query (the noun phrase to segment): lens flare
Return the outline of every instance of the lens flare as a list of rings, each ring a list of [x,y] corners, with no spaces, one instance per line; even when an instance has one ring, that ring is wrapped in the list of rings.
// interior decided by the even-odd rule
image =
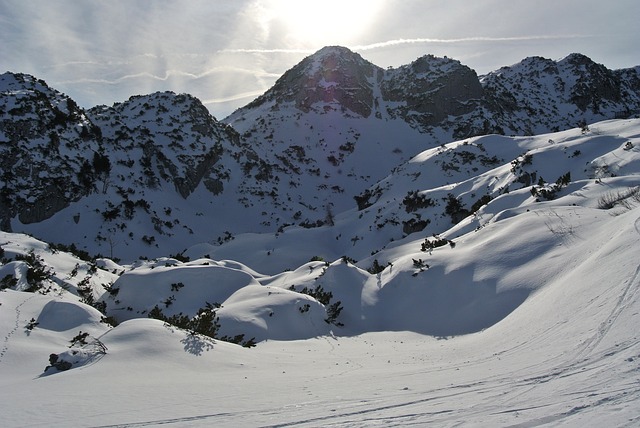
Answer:
[[[320,46],[336,44],[344,45],[356,42],[357,37],[369,29],[382,6],[382,0],[323,0],[315,2],[310,2],[295,0],[267,0],[264,5],[264,9],[270,13],[269,22],[273,32],[286,32],[285,37],[289,43],[307,46]]]

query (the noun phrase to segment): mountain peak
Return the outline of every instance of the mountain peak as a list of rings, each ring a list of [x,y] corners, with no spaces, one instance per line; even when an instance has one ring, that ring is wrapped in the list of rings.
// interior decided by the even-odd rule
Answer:
[[[592,59],[585,55],[580,53],[571,53],[561,60],[560,59],[559,63],[568,63],[574,65],[584,65],[593,64],[594,62]]]
[[[427,54],[420,57],[415,60],[407,66],[417,73],[422,73],[427,72],[435,68],[454,67],[465,67],[457,60],[446,57],[437,57],[431,54]]]
[[[17,88],[21,89],[30,88],[32,89],[39,85],[44,88],[44,87],[48,87],[44,81],[36,79],[34,76],[28,74],[18,73],[7,71],[7,72],[0,74],[0,90],[11,90]]]
[[[345,56],[361,56],[347,48],[342,46],[335,45],[333,46],[326,46],[320,49],[310,56],[315,57],[319,57],[332,55]]]
[[[319,78],[329,83],[341,83],[345,78],[349,78],[364,71],[370,73],[374,65],[364,59],[358,54],[344,47],[338,46],[328,46],[307,57],[291,70],[302,73],[312,80]]]
[[[329,46],[321,49],[304,60],[301,64],[312,68],[305,70],[311,74],[324,73],[325,74],[334,70],[343,72],[345,74],[351,74],[358,71],[357,68],[365,68],[369,69],[375,66],[364,58],[359,54],[352,51],[347,48],[338,46]]]
[[[413,126],[426,128],[440,123],[450,116],[459,116],[469,113],[478,106],[479,101],[482,97],[483,91],[475,71],[455,60],[444,57],[437,57],[433,55],[426,55],[417,59],[410,64],[388,71],[381,85],[381,92],[384,101],[395,103],[401,107],[390,107],[396,110],[395,114],[402,117]]]
[[[359,116],[368,117],[371,113],[371,106],[373,102],[372,80],[378,72],[383,73],[382,69],[365,60],[358,54],[344,47],[338,46],[328,46],[307,57],[284,74],[269,91],[245,107],[250,109],[269,103],[280,106],[285,103],[293,103],[296,108],[305,112],[313,110],[320,113],[340,109],[346,109]]]

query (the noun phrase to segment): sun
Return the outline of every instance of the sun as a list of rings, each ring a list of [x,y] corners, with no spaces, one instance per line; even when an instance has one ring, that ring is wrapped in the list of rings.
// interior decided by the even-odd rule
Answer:
[[[370,28],[384,0],[324,0],[312,1],[290,0],[270,0],[268,3],[272,18],[271,23],[275,31],[286,31],[286,36],[290,42],[295,42],[299,44],[319,46],[335,44],[346,45],[355,41],[357,37],[367,32]]]

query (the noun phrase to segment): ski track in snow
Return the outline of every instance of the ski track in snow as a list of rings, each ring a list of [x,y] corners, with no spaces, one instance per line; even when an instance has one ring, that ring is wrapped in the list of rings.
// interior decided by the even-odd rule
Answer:
[[[640,287],[640,265],[638,265],[634,274],[620,296],[614,308],[607,318],[601,323],[596,333],[584,343],[581,350],[577,353],[576,358],[579,358],[589,354],[597,347],[611,329],[613,324],[620,315],[635,299]],[[640,234],[640,216],[634,223],[635,230]]]
[[[515,400],[536,388],[538,384],[549,382],[556,379],[569,377],[598,369],[608,359],[626,350],[639,345],[640,341],[636,338],[615,344],[615,345],[594,353],[598,346],[606,336],[622,313],[636,300],[640,284],[640,264],[624,289],[612,311],[599,326],[595,334],[584,342],[573,358],[559,365],[553,363],[552,359],[537,362],[536,366],[542,367],[545,372],[539,375],[522,379],[520,385],[514,383],[513,388],[530,384],[530,387],[514,395],[509,401]],[[529,421],[523,424],[513,425],[513,427],[526,427],[555,422],[567,417],[584,408],[595,406],[617,399],[621,399],[628,394],[637,393],[640,389],[636,382],[631,382],[635,388],[621,391],[612,391],[614,394],[595,401],[588,406],[577,407],[568,412],[549,416],[539,420]],[[640,234],[640,217],[634,223],[636,231]],[[595,391],[588,397],[595,397],[601,394]]]
[[[20,319],[21,313],[20,308],[35,296],[33,293],[32,295],[23,300],[20,304],[15,307],[15,311],[16,315],[15,324],[11,331],[8,332],[4,339],[4,343],[2,348],[0,351],[0,363],[1,363],[9,348],[9,343],[11,338],[20,327]]]
[[[129,427],[139,427],[174,424],[183,424],[189,422],[202,421],[213,418],[216,418],[233,415],[230,413],[219,413],[213,414],[201,415],[167,419],[144,421],[140,422],[126,423],[107,425],[102,425],[94,426],[94,428],[113,428],[118,427],[122,428]]]
[[[363,365],[350,358],[345,358],[345,364],[350,366],[350,368],[338,373],[337,376],[340,376],[363,368]],[[336,355],[335,350],[335,345],[330,341],[336,341],[336,338],[332,336],[328,337],[324,336],[322,337],[328,344],[330,348],[328,355]],[[337,374],[332,374],[324,377],[324,378],[328,378],[335,377]]]

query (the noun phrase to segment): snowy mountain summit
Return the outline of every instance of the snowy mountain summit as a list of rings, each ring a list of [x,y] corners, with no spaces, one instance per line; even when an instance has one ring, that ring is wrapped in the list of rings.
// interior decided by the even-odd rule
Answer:
[[[230,121],[256,108],[281,108],[289,104],[304,112],[326,113],[337,110],[348,116],[367,118],[373,114],[379,119],[400,117],[413,125],[439,125],[448,115],[459,116],[473,110],[473,100],[481,100],[483,91],[479,81],[474,71],[454,60],[427,55],[406,66],[395,69],[385,70],[363,59],[360,55],[342,47],[326,47],[306,58],[283,75],[270,90],[231,116]]]
[[[374,86],[381,76],[382,69],[365,60],[359,55],[345,48],[334,46],[324,48],[313,55],[306,58],[287,72],[264,94],[242,109],[250,110],[268,104],[272,106],[281,106],[290,103],[298,109],[306,113],[313,111],[319,113],[330,111],[335,109],[344,113],[367,118],[372,112],[374,101]]]
[[[581,54],[572,54],[557,62],[539,57],[526,58],[522,62],[479,77],[468,67],[453,59],[425,55],[408,65],[384,70],[363,59],[360,55],[342,47],[325,47],[302,61],[282,76],[270,90],[229,117],[227,121],[232,122],[257,109],[282,108],[289,103],[307,114],[312,109],[317,113],[341,110],[346,116],[350,114],[366,118],[374,113],[379,119],[400,118],[426,134],[439,127],[447,129],[454,139],[491,132],[509,134],[536,133],[543,129],[567,129],[582,120],[589,122],[606,119],[613,115],[624,117],[637,113],[640,106],[637,68],[612,71]]]

